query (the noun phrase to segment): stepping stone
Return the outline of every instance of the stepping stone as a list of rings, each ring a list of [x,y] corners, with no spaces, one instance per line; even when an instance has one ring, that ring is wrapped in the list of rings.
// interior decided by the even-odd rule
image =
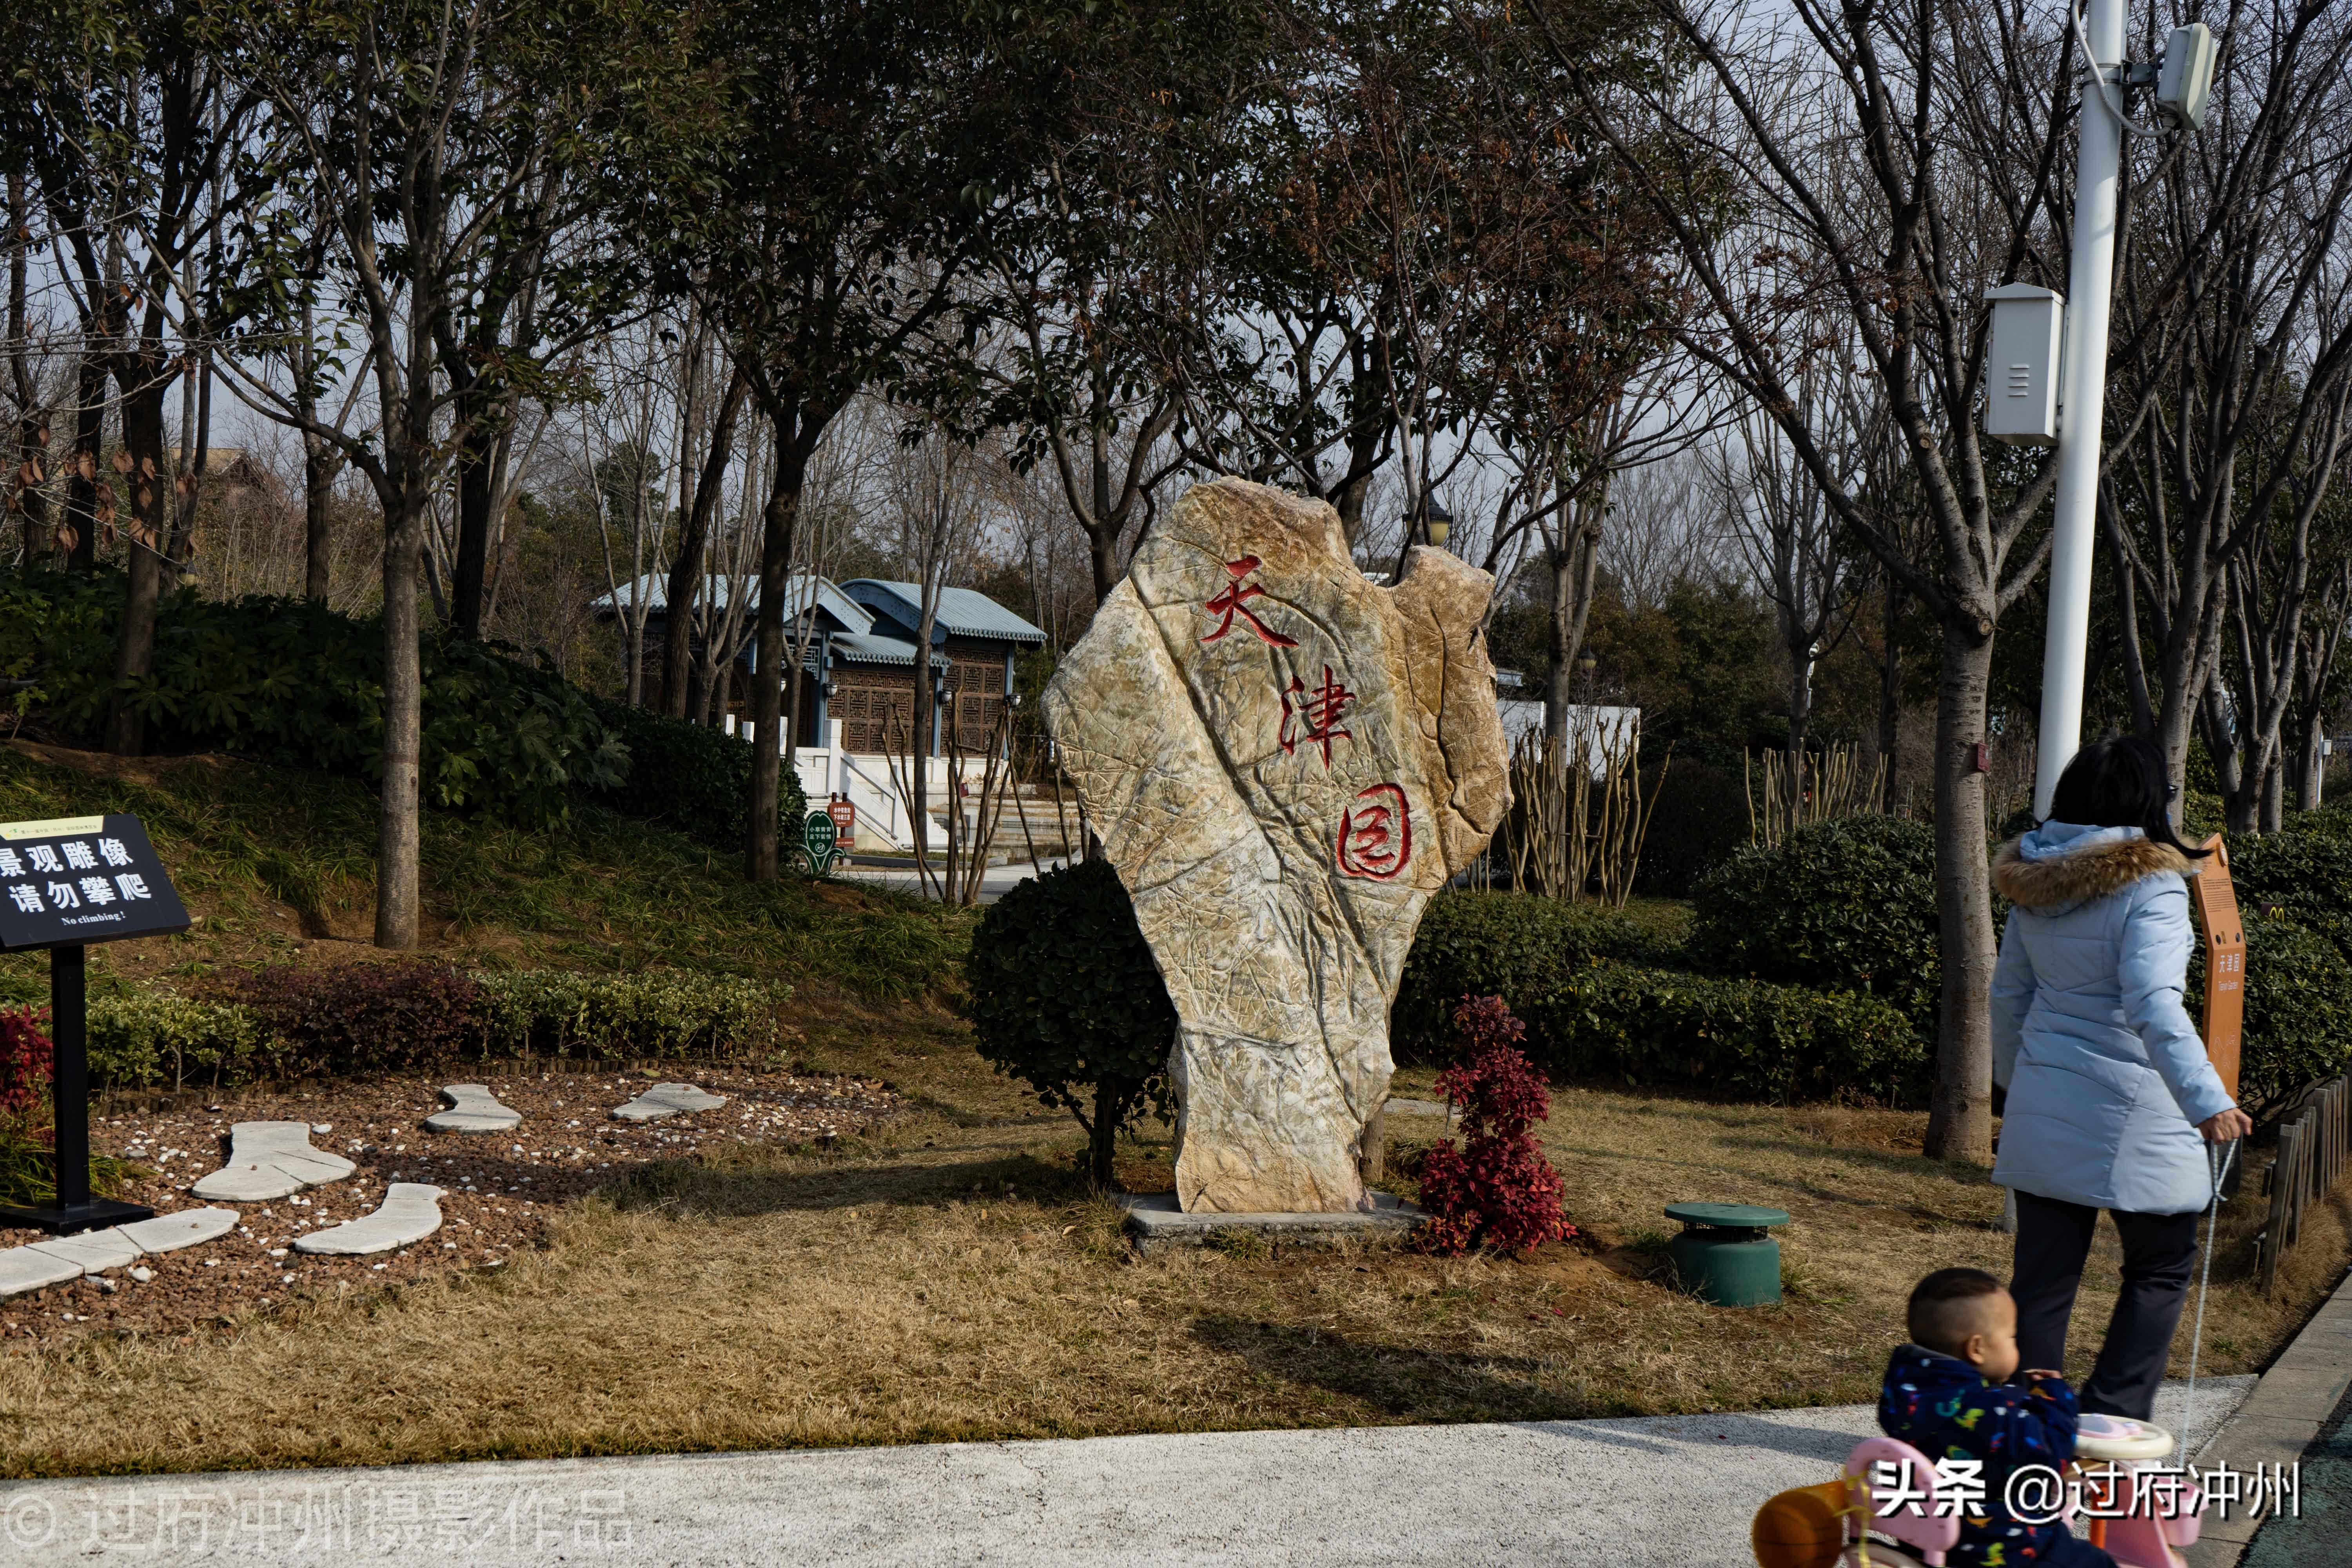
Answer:
[[[726,1104],[724,1098],[709,1094],[690,1084],[659,1083],[610,1112],[612,1119],[632,1121],[649,1121],[685,1112],[715,1109]]]
[[[0,1251],[0,1298],[7,1298],[77,1279],[85,1271],[80,1264],[43,1250],[39,1243]]]
[[[118,1232],[144,1253],[158,1254],[195,1245],[214,1239],[233,1230],[239,1217],[237,1211],[225,1208],[208,1207],[171,1213],[117,1227]]]
[[[460,1132],[498,1132],[510,1130],[520,1122],[522,1114],[499,1101],[483,1084],[457,1084],[444,1087],[439,1092],[452,1108],[425,1118],[424,1125],[428,1131]]]
[[[351,1161],[310,1146],[310,1124],[298,1121],[236,1122],[231,1129],[231,1152],[228,1163],[196,1183],[191,1191],[198,1197],[244,1202],[262,1201],[288,1195],[305,1186],[319,1185],[348,1177],[356,1168]]]
[[[29,1248],[76,1264],[82,1272],[95,1273],[132,1264],[142,1250],[118,1227],[112,1227],[33,1243]]]
[[[444,1221],[437,1202],[445,1192],[437,1186],[414,1183],[393,1183],[388,1186],[383,1203],[374,1214],[296,1238],[293,1249],[308,1254],[358,1256],[389,1251],[421,1239],[437,1231]]]

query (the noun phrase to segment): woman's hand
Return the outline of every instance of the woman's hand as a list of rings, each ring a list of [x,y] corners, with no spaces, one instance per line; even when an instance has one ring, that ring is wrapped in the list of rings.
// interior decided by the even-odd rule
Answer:
[[[2200,1124],[2200,1131],[2207,1142],[2218,1144],[2235,1141],[2251,1135],[2254,1125],[2243,1110],[2234,1108],[2217,1113]]]

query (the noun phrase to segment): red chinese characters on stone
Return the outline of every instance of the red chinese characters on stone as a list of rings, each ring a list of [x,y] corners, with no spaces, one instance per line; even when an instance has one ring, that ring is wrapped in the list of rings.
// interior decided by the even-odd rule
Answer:
[[[1259,557],[1247,555],[1223,565],[1232,580],[1217,594],[1206,601],[1205,608],[1212,614],[1223,616],[1215,629],[1200,640],[1204,644],[1220,640],[1231,631],[1236,615],[1244,619],[1261,640],[1273,647],[1296,647],[1297,640],[1271,630],[1246,605],[1248,600],[1264,595],[1266,591],[1262,585],[1244,581],[1262,564]]]
[[[1350,731],[1337,726],[1346,706],[1357,695],[1335,679],[1330,666],[1324,666],[1322,684],[1309,690],[1296,674],[1284,696],[1284,720],[1279,742],[1286,754],[1294,754],[1298,741],[1320,745],[1327,771],[1331,764],[1331,742],[1338,738],[1352,738]],[[1294,735],[1294,723],[1299,726],[1299,732]]]
[[[1350,877],[1386,880],[1395,879],[1408,866],[1412,849],[1409,809],[1404,791],[1395,784],[1379,784],[1360,791],[1342,815],[1336,844],[1336,859],[1340,872]]]

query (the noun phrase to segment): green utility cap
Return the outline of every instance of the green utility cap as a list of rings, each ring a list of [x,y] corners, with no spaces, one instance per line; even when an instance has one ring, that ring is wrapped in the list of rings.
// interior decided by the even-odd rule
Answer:
[[[1789,1224],[1791,1218],[1786,1211],[1749,1205],[1686,1202],[1669,1205],[1664,1209],[1666,1216],[1688,1226],[1731,1229],[1764,1229]]]
[[[1687,1227],[1670,1239],[1669,1249],[1682,1288],[1711,1304],[1727,1307],[1766,1306],[1781,1300],[1780,1251],[1768,1229],[1790,1223],[1786,1211],[1748,1205],[1679,1202],[1666,1206],[1665,1215]]]

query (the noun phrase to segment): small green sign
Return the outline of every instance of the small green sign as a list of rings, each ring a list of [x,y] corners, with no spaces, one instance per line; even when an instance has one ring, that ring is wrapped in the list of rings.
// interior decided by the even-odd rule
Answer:
[[[836,829],[827,811],[818,810],[809,813],[803,824],[803,844],[811,874],[818,876],[826,875],[838,856]]]

